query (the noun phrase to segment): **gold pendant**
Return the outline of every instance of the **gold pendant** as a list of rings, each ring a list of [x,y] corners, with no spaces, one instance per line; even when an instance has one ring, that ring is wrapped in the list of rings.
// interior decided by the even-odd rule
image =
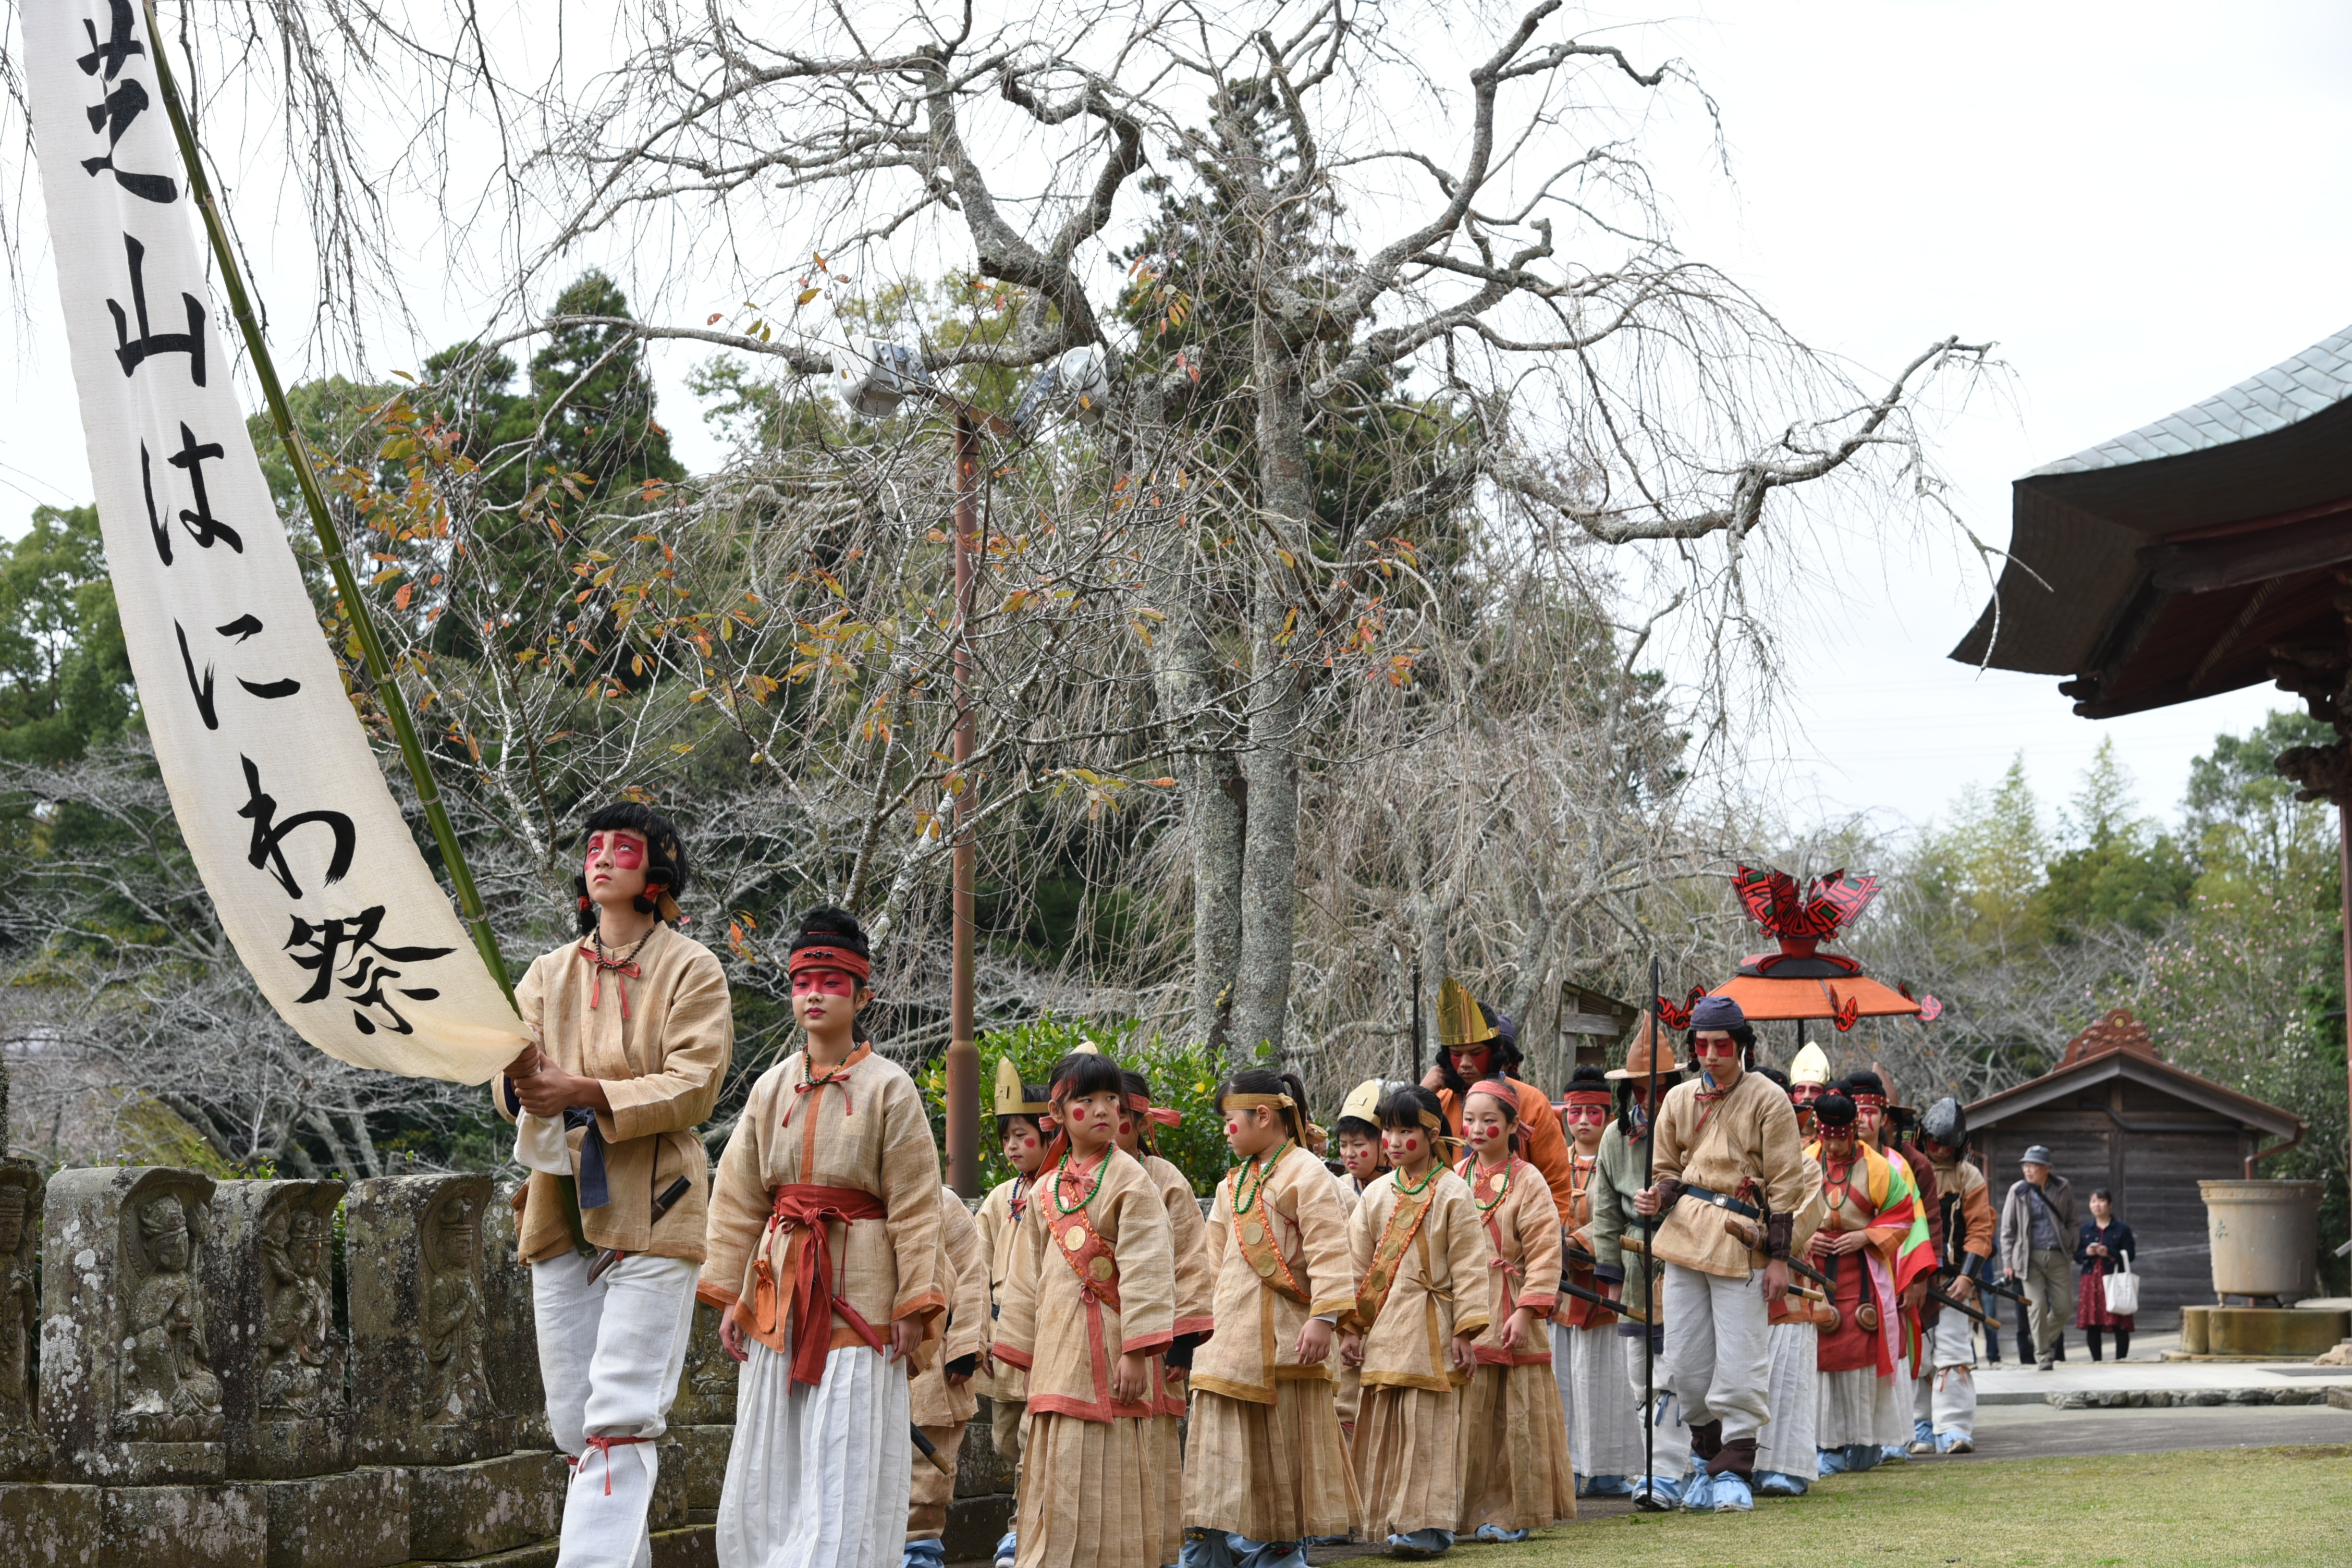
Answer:
[[[1246,1245],[1254,1247],[1263,1244],[1266,1237],[1265,1227],[1259,1222],[1253,1221],[1245,1224],[1241,1236]]]
[[[1097,1256],[1089,1266],[1089,1273],[1094,1279],[1100,1282],[1108,1282],[1115,1272],[1115,1265],[1108,1256]]]
[[[1066,1250],[1075,1253],[1082,1249],[1087,1244],[1087,1235],[1082,1227],[1073,1226],[1065,1231],[1063,1241]]]
[[[1263,1256],[1253,1259],[1253,1267],[1261,1277],[1271,1277],[1276,1268],[1275,1261],[1270,1258]]]

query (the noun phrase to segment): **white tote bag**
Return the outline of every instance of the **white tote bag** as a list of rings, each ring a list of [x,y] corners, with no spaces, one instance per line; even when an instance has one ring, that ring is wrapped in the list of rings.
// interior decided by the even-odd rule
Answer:
[[[2111,1316],[2126,1317],[2136,1314],[2139,1292],[2139,1279],[2131,1269],[2129,1255],[2119,1255],[2119,1269],[2105,1275],[2102,1283],[2106,1310]]]

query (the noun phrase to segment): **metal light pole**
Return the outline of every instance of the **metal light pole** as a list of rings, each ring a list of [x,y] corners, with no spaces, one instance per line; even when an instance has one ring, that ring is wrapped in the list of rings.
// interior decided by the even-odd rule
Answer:
[[[950,1040],[946,1055],[946,1136],[950,1184],[967,1199],[979,1197],[979,1064],[974,1019],[975,847],[964,823],[972,783],[963,771],[972,752],[974,723],[968,692],[971,668],[971,622],[974,588],[980,453],[974,419],[969,412],[959,411],[956,421],[954,542],[956,639],[953,671],[957,712],[950,745],[957,783],[950,806],[953,844],[952,942]]]

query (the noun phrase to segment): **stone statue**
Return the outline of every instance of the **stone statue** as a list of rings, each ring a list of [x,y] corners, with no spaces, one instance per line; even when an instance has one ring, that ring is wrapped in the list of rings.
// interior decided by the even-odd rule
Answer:
[[[427,1367],[424,1417],[428,1426],[458,1424],[491,1416],[495,1410],[483,1360],[483,1312],[479,1269],[478,1214],[470,1194],[457,1191],[430,1215],[423,1228],[424,1295],[423,1349]]]
[[[324,1232],[318,1212],[283,1204],[266,1221],[262,1240],[265,1323],[262,1331],[262,1352],[267,1363],[259,1397],[262,1415],[275,1416],[315,1417],[328,1415],[341,1404],[341,1388],[327,1386],[332,1311],[324,1261]]]
[[[116,1423],[119,1435],[154,1441],[208,1442],[220,1439],[224,1423],[221,1384],[209,1368],[205,1341],[203,1300],[194,1268],[194,1245],[180,1196],[166,1193],[138,1206],[133,1266],[138,1279],[128,1313],[123,1394]]]

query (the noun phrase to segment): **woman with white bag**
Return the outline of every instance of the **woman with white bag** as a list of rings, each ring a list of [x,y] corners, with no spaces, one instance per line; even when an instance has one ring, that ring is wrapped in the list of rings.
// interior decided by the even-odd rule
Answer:
[[[2114,1217],[2111,1194],[2102,1188],[2090,1193],[2088,1201],[2093,1218],[2081,1225],[2074,1257],[2081,1269],[2076,1325],[2083,1330],[2093,1362],[2101,1361],[2103,1331],[2113,1331],[2116,1361],[2127,1359],[2140,1280],[2130,1266],[2137,1247],[2131,1226]]]

